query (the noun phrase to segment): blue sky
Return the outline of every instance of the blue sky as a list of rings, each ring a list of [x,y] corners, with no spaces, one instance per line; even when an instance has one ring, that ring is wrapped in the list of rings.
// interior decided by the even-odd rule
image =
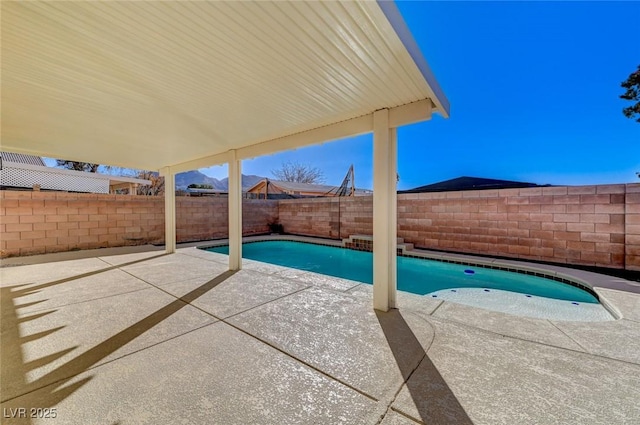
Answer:
[[[637,19],[640,14],[640,2],[397,2],[399,9],[451,104],[451,117],[446,120],[438,116],[427,122],[401,128],[398,133],[400,189],[406,189],[464,175],[548,184],[570,185],[638,182],[635,171],[640,171],[640,124],[623,116],[620,109],[631,104],[618,98],[623,91],[619,84],[640,64]],[[372,137],[366,135],[243,162],[243,173],[268,176],[285,161],[298,161],[324,170],[326,184],[340,184],[350,164],[354,163],[357,187],[372,188]],[[219,179],[227,176],[226,166],[200,170]]]

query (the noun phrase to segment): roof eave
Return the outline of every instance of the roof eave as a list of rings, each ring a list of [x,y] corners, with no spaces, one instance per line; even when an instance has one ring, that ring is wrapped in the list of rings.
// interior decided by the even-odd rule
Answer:
[[[450,106],[449,101],[444,93],[411,33],[404,20],[394,1],[384,0],[377,0],[378,5],[386,17],[418,68],[425,79],[433,95],[431,99],[435,106],[437,111],[445,118],[449,118]]]

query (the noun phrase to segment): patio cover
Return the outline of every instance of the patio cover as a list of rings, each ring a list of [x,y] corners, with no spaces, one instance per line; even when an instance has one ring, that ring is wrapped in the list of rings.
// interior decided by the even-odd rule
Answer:
[[[230,162],[230,233],[231,244],[235,246],[241,227],[240,181],[240,160],[279,151],[374,131],[374,164],[376,176],[373,206],[395,202],[395,127],[429,119],[433,110],[448,117],[449,105],[393,2],[384,1],[314,2],[85,2],[3,1],[1,5],[2,41],[2,149],[13,152],[141,169],[162,170],[169,188],[177,172]],[[395,239],[395,206],[379,215],[379,226],[393,227],[380,242],[390,245]],[[173,193],[167,191],[167,247],[175,246],[175,228],[171,229]],[[232,267],[240,267],[239,249],[232,249]]]

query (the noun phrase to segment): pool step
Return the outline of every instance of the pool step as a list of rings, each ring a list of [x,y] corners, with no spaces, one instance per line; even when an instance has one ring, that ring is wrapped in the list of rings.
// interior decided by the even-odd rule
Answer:
[[[349,238],[343,239],[342,242],[343,247],[356,250],[373,252],[373,235],[350,235]],[[403,255],[407,252],[413,250],[414,246],[412,243],[405,243],[403,238],[397,238],[397,250],[399,255]]]

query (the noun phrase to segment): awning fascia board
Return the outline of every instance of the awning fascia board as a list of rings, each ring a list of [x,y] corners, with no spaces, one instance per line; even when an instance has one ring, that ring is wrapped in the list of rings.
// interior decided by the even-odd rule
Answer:
[[[433,110],[435,106],[428,98],[420,101],[415,102],[389,109],[389,128],[396,128],[407,125],[413,124],[431,119]],[[371,131],[373,131],[373,113],[372,116],[372,127]]]
[[[433,94],[432,98],[437,109],[445,118],[449,118],[450,108],[450,103],[436,79],[406,23],[394,1],[384,0],[377,0],[378,5],[386,17],[404,46],[426,81],[430,89]]]
[[[312,145],[373,132],[373,113],[321,127],[259,143],[237,149],[235,158],[239,160],[248,159]],[[425,121],[431,119],[432,113],[435,106],[430,99],[425,99],[396,107],[389,109],[389,127],[393,128]],[[231,159],[229,152],[224,152],[169,166],[172,172],[177,173],[229,163]]]
[[[170,166],[172,173],[180,173],[184,172],[212,166],[217,165],[221,165],[230,162],[230,156],[228,152],[224,152],[222,153],[216,154],[195,159],[190,161],[177,164]]]

